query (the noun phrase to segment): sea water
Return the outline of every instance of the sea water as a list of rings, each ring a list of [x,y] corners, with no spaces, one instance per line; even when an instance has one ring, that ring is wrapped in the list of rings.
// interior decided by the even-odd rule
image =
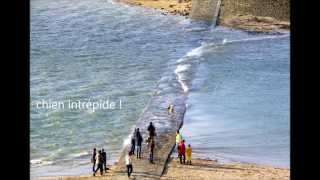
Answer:
[[[290,77],[289,72],[289,51],[288,44],[289,38],[285,36],[278,36],[277,38],[253,39],[246,41],[238,41],[235,43],[225,43],[221,46],[215,46],[207,47],[207,54],[203,54],[202,59],[195,73],[190,92],[188,96],[188,109],[186,112],[183,130],[184,137],[194,148],[195,155],[204,158],[210,158],[214,157],[226,161],[237,161],[270,165],[287,168],[289,167],[289,125],[289,81]]]
[[[45,0],[31,0],[31,46],[30,73],[31,99],[30,140],[31,176],[73,175],[91,173],[90,154],[93,148],[105,148],[108,158],[108,164],[115,162],[125,141],[143,110],[158,88],[163,88],[161,82],[178,81],[181,86],[181,94],[188,98],[186,111],[182,133],[187,142],[192,145],[196,157],[218,158],[224,160],[250,162],[289,167],[289,51],[290,34],[279,35],[275,34],[251,34],[221,27],[213,29],[204,23],[191,21],[180,16],[166,15],[159,11],[138,7],[134,7],[108,0],[59,0],[55,1]],[[84,108],[79,109],[61,108],[37,108],[36,103],[43,100],[64,103],[81,101],[86,102],[98,102],[102,101],[115,102],[122,102],[121,108],[92,110]]]

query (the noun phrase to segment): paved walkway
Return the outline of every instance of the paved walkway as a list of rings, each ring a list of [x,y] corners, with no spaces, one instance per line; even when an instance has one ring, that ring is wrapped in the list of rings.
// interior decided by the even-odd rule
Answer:
[[[166,135],[162,134],[161,136],[156,137],[157,142],[156,143],[154,158],[154,162],[155,163],[151,164],[148,159],[149,157],[149,152],[146,146],[146,144],[142,150],[142,155],[141,159],[137,159],[135,155],[132,158],[133,170],[133,174],[132,174],[135,179],[159,179],[163,173],[168,159],[174,146],[175,140],[175,133],[170,132]],[[124,157],[125,159],[125,153],[129,150],[125,149],[127,150],[124,150],[122,155],[115,169],[114,175],[113,175],[112,179],[116,180],[125,179],[129,179],[127,178],[125,162]],[[160,141],[161,143],[163,145],[160,145]]]
[[[132,159],[133,169],[132,176],[136,179],[159,179],[163,173],[169,157],[175,144],[175,138],[176,132],[182,125],[184,116],[186,109],[186,95],[183,91],[179,82],[175,79],[162,78],[159,83],[157,90],[147,105],[139,119],[137,121],[135,128],[139,128],[140,131],[143,137],[142,152],[142,158],[138,159],[134,155]],[[126,173],[125,156],[129,151],[130,145],[127,145],[122,152],[115,168],[115,172],[112,176],[113,180],[129,179],[128,178]],[[151,164],[148,159],[149,153],[146,142],[148,135],[147,127],[152,121],[156,129],[154,156],[154,164]],[[170,103],[174,105],[174,113],[170,115],[167,111],[167,107]]]

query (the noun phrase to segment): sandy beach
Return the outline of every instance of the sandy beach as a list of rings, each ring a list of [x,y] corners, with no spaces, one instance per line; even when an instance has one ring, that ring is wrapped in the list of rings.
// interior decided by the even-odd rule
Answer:
[[[274,18],[270,17],[256,16],[245,14],[238,14],[234,13],[236,14],[231,14],[222,18],[220,17],[218,21],[218,25],[234,28],[240,29],[245,31],[254,32],[270,32],[282,30],[290,30],[290,22],[278,20]],[[184,16],[187,18],[189,17],[191,10],[191,4],[192,6],[191,0],[181,0],[181,3],[177,0],[118,0],[118,1],[132,5],[139,6],[156,9],[164,11],[168,13],[180,15]]]
[[[240,163],[222,164],[212,160],[194,159],[192,165],[180,165],[177,161],[173,160],[168,166],[167,172],[163,176],[161,179],[167,180],[172,179],[191,179],[214,180],[214,179],[221,180],[268,180],[272,179],[277,180],[284,180],[289,179],[290,170],[284,169],[276,168],[268,166],[262,166],[251,164]]]
[[[178,163],[177,159],[171,159],[163,175],[160,179],[163,180],[171,180],[175,179],[182,180],[232,180],[286,180],[290,179],[290,170],[268,166],[257,165],[253,164],[239,163],[222,164],[214,160],[194,159],[192,165],[182,165]],[[110,180],[115,166],[111,166],[109,172],[101,177],[99,174],[94,177],[90,174],[90,175],[75,176],[53,177],[45,177],[39,179],[51,180],[55,179],[66,180],[82,180],[99,179]],[[131,179],[135,179],[134,176],[134,171]]]

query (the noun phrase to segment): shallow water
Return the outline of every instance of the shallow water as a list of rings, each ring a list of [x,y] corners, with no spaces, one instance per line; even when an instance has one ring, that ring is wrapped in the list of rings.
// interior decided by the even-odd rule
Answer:
[[[183,128],[183,133],[188,142],[195,148],[195,154],[203,158],[210,157],[222,158],[225,161],[239,161],[272,165],[279,167],[289,167],[289,80],[289,60],[288,37],[278,38],[274,39],[270,39],[247,41],[242,41],[235,43],[227,43],[222,46],[213,46],[207,48],[207,54],[203,54],[201,62],[195,74],[191,91],[188,97],[188,109],[185,116],[185,122]]]
[[[122,109],[92,111],[88,110],[52,109],[37,109],[32,103],[31,108],[30,151],[32,176],[68,175],[90,172],[90,151],[94,147],[107,149],[109,165],[116,161],[123,143],[148,102],[156,92],[166,92],[160,106],[173,101],[168,94],[168,84],[180,83],[176,90],[188,99],[183,133],[187,141],[191,143],[197,156],[213,157],[217,156],[226,159],[284,166],[289,164],[289,35],[252,35],[242,32],[219,27],[214,29],[202,23],[192,22],[182,17],[162,14],[158,11],[125,5],[103,0],[84,1],[66,0],[51,1],[47,0],[31,0],[31,102],[42,100],[65,101],[96,101],[101,100],[122,101]]]

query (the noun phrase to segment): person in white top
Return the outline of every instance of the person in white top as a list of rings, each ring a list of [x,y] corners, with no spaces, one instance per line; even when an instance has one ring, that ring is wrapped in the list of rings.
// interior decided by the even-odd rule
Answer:
[[[100,149],[96,155],[96,158],[95,158],[97,166],[97,169],[93,172],[93,176],[95,176],[95,173],[99,170],[100,170],[100,174],[102,177],[103,173],[103,159],[101,153],[102,153]]]
[[[132,158],[132,152],[131,151],[126,155],[125,160],[125,161],[127,169],[127,174],[130,179],[131,174],[133,171],[132,161],[131,156]]]

